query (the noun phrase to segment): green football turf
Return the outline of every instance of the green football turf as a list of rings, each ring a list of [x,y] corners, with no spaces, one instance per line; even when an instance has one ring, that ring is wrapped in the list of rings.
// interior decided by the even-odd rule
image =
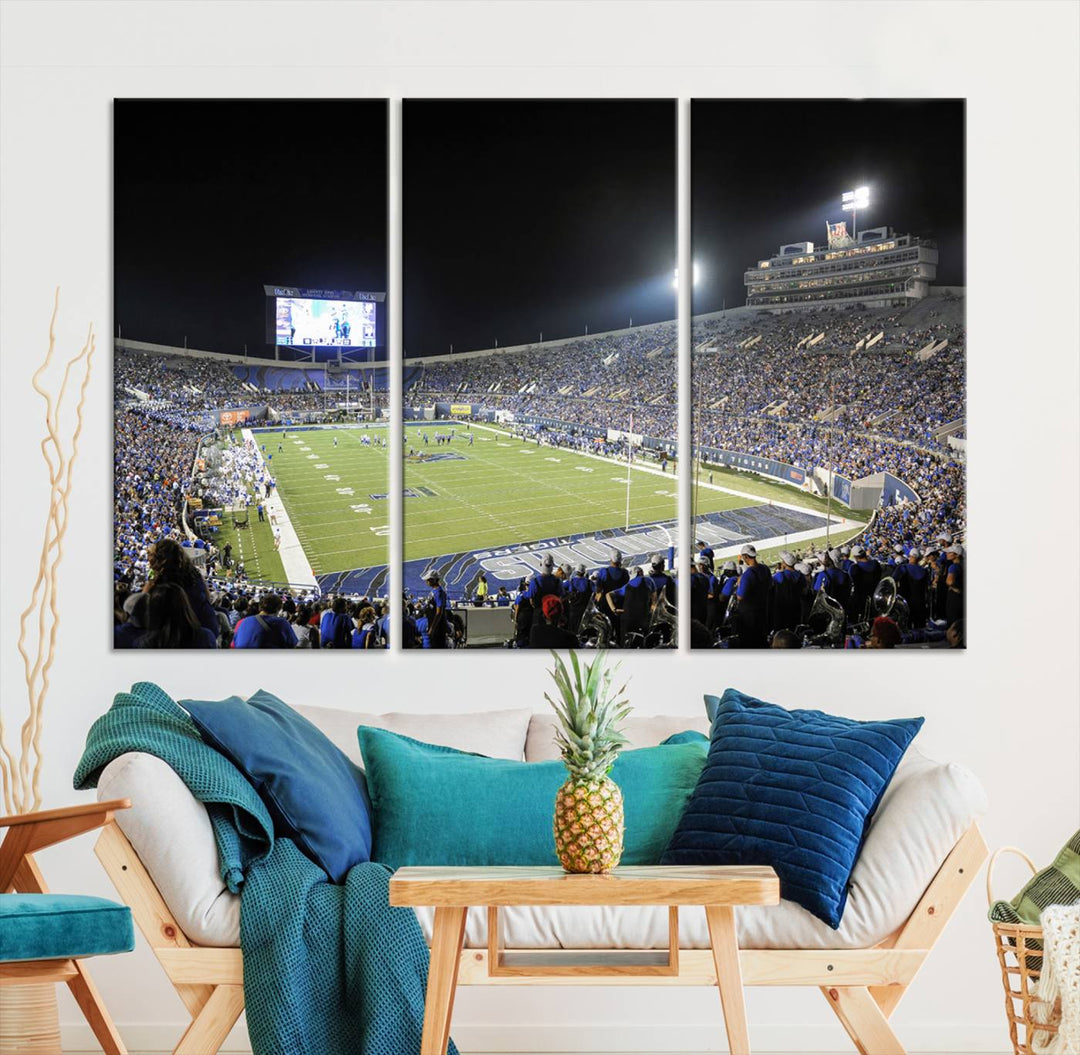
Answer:
[[[449,447],[434,444],[434,432],[449,432],[449,426],[427,426],[431,441],[426,447],[422,441],[423,426],[407,426],[407,446],[433,455],[449,451],[463,460],[416,462],[405,458],[405,488],[428,488],[435,496],[404,499],[404,560],[411,560],[462,551],[517,545],[555,536],[626,526],[626,466],[522,440],[503,432],[474,426],[476,441],[470,448],[466,428],[455,424],[456,437]],[[669,466],[667,475],[631,470],[630,526],[677,517],[677,481]]]
[[[869,519],[869,513],[849,510],[840,503],[833,503],[790,486],[769,481],[768,478],[720,466],[694,467],[691,504],[694,515],[757,504],[753,500],[740,499],[715,488],[727,488],[758,499],[798,506],[823,516],[831,509],[832,515],[859,521],[855,526],[844,529],[833,528],[809,539],[787,547],[779,546],[759,550],[758,557],[763,563],[772,564],[783,549],[806,550],[813,544],[822,549],[827,539],[830,546],[839,546],[863,530],[865,520]],[[712,474],[712,487],[708,486],[710,470]]]
[[[282,582],[287,581],[282,563],[273,545],[272,527],[269,520],[259,523],[253,498],[247,528],[234,528],[229,514],[223,514],[223,524],[216,543],[220,547],[231,541],[233,548],[233,557],[244,564],[246,573],[249,579],[257,581]]]
[[[553,537],[626,526],[626,466],[528,442],[501,431],[474,426],[476,441],[470,448],[465,423],[454,425],[456,437],[450,446],[436,446],[433,433],[449,431],[450,426],[426,424],[431,443],[423,445],[424,425],[406,425],[406,447],[433,454],[449,452],[460,457],[423,463],[405,458],[404,487],[426,491],[423,497],[405,498],[404,560],[421,559],[454,552],[509,546]],[[370,495],[389,493],[388,449],[362,446],[358,429],[342,428],[289,433],[283,442],[280,430],[255,435],[273,456],[270,466],[290,518],[316,575],[388,563],[389,502]],[[735,495],[704,486],[708,470],[703,468],[693,491],[696,514],[743,507],[772,499],[824,513],[825,502],[786,486],[733,470],[713,469],[713,483],[742,493]],[[253,505],[248,529],[233,529],[227,517],[219,542],[232,541],[251,578],[285,582],[286,575],[273,545],[270,523],[259,523]],[[667,475],[631,470],[630,517],[631,527],[677,517],[677,479],[670,466]],[[375,427],[371,434],[389,437],[389,429]],[[837,543],[854,532],[831,535]]]
[[[362,445],[360,438],[365,430],[344,427],[290,432],[283,441],[281,430],[254,433],[256,440],[272,457],[269,466],[288,515],[316,575],[388,563],[389,498],[372,498],[373,493],[385,496],[389,493],[389,448]],[[248,529],[234,530],[227,524],[228,536],[238,536],[245,547],[244,557],[249,577],[285,582],[285,573],[274,547],[269,523],[259,525],[253,505]],[[387,427],[372,427],[371,436],[390,439]],[[223,529],[222,543],[227,539]]]

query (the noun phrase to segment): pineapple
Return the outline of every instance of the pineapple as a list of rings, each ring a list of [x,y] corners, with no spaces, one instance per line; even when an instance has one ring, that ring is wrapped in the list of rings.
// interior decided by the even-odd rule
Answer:
[[[615,692],[611,691],[612,671],[605,669],[605,654],[601,651],[591,664],[581,664],[573,651],[569,652],[573,673],[555,652],[556,667],[552,672],[561,700],[544,695],[556,713],[561,727],[555,735],[569,776],[557,794],[553,826],[557,855],[565,870],[572,873],[605,873],[616,867],[623,851],[624,815],[621,791],[608,775],[620,749],[627,741],[616,725],[630,713],[630,705],[622,695],[626,685]]]

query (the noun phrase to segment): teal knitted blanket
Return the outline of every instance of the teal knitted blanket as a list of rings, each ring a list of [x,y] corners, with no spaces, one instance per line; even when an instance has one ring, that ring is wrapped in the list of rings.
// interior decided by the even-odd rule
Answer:
[[[410,1055],[419,1053],[429,955],[413,910],[388,906],[389,870],[373,862],[353,866],[343,884],[336,885],[287,838],[275,838],[270,815],[253,787],[228,759],[203,741],[190,717],[158,686],[143,681],[115,697],[111,708],[92,725],[74,777],[75,789],[93,788],[105,766],[122,753],[137,751],[155,755],[167,763],[207,807],[217,842],[222,879],[241,896],[241,933],[247,1025],[254,1052],[259,1055]]]

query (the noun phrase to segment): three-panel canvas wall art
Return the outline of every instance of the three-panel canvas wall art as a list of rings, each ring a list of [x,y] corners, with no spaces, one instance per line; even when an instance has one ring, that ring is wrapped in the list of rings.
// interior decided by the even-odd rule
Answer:
[[[691,273],[678,269],[678,104],[673,99],[404,100],[400,157],[389,163],[387,100],[119,100],[115,101],[114,647],[380,650],[581,648],[803,651],[964,648],[966,553],[964,107],[963,100],[694,100],[688,107]],[[399,183],[401,280],[389,293],[391,169]],[[691,317],[680,349],[679,283],[690,285]],[[400,566],[391,578],[391,539],[398,537]]]

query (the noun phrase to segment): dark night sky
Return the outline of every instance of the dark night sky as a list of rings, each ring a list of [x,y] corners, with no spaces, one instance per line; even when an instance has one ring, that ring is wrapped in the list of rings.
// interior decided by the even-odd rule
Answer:
[[[115,320],[127,338],[180,346],[186,334],[190,347],[237,353],[266,344],[265,283],[385,292],[387,243],[387,106],[383,100],[199,101],[122,100],[115,103]]]
[[[870,188],[870,207],[858,214],[858,229],[890,225],[896,232],[936,239],[939,251],[938,285],[965,285],[964,211],[965,157],[963,100],[834,101],[804,100],[705,100],[692,103],[693,253],[702,273],[694,298],[695,313],[745,304],[744,270],[776,252],[781,244],[800,241],[826,242],[825,221],[851,220],[840,208],[841,193],[866,184]]]
[[[601,330],[673,318],[676,304],[670,280],[675,258],[675,105],[667,100],[405,101],[403,120],[404,341],[408,356],[504,345]],[[386,103],[380,100],[148,101],[118,101],[115,106],[115,319],[129,338],[235,352],[266,343],[263,282],[382,291],[386,288]],[[865,183],[871,187],[871,207],[859,215],[859,228],[884,225],[939,241],[939,284],[964,284],[964,114],[962,101],[717,100],[692,104],[694,258],[703,268],[695,312],[744,303],[743,270],[789,241],[825,241],[824,221],[851,218],[840,210],[840,192]]]
[[[406,100],[403,106],[404,345],[407,356],[458,351],[535,341],[542,329],[545,339],[621,327],[673,318],[676,300],[670,281],[676,258],[676,109],[667,100],[452,101]]]

